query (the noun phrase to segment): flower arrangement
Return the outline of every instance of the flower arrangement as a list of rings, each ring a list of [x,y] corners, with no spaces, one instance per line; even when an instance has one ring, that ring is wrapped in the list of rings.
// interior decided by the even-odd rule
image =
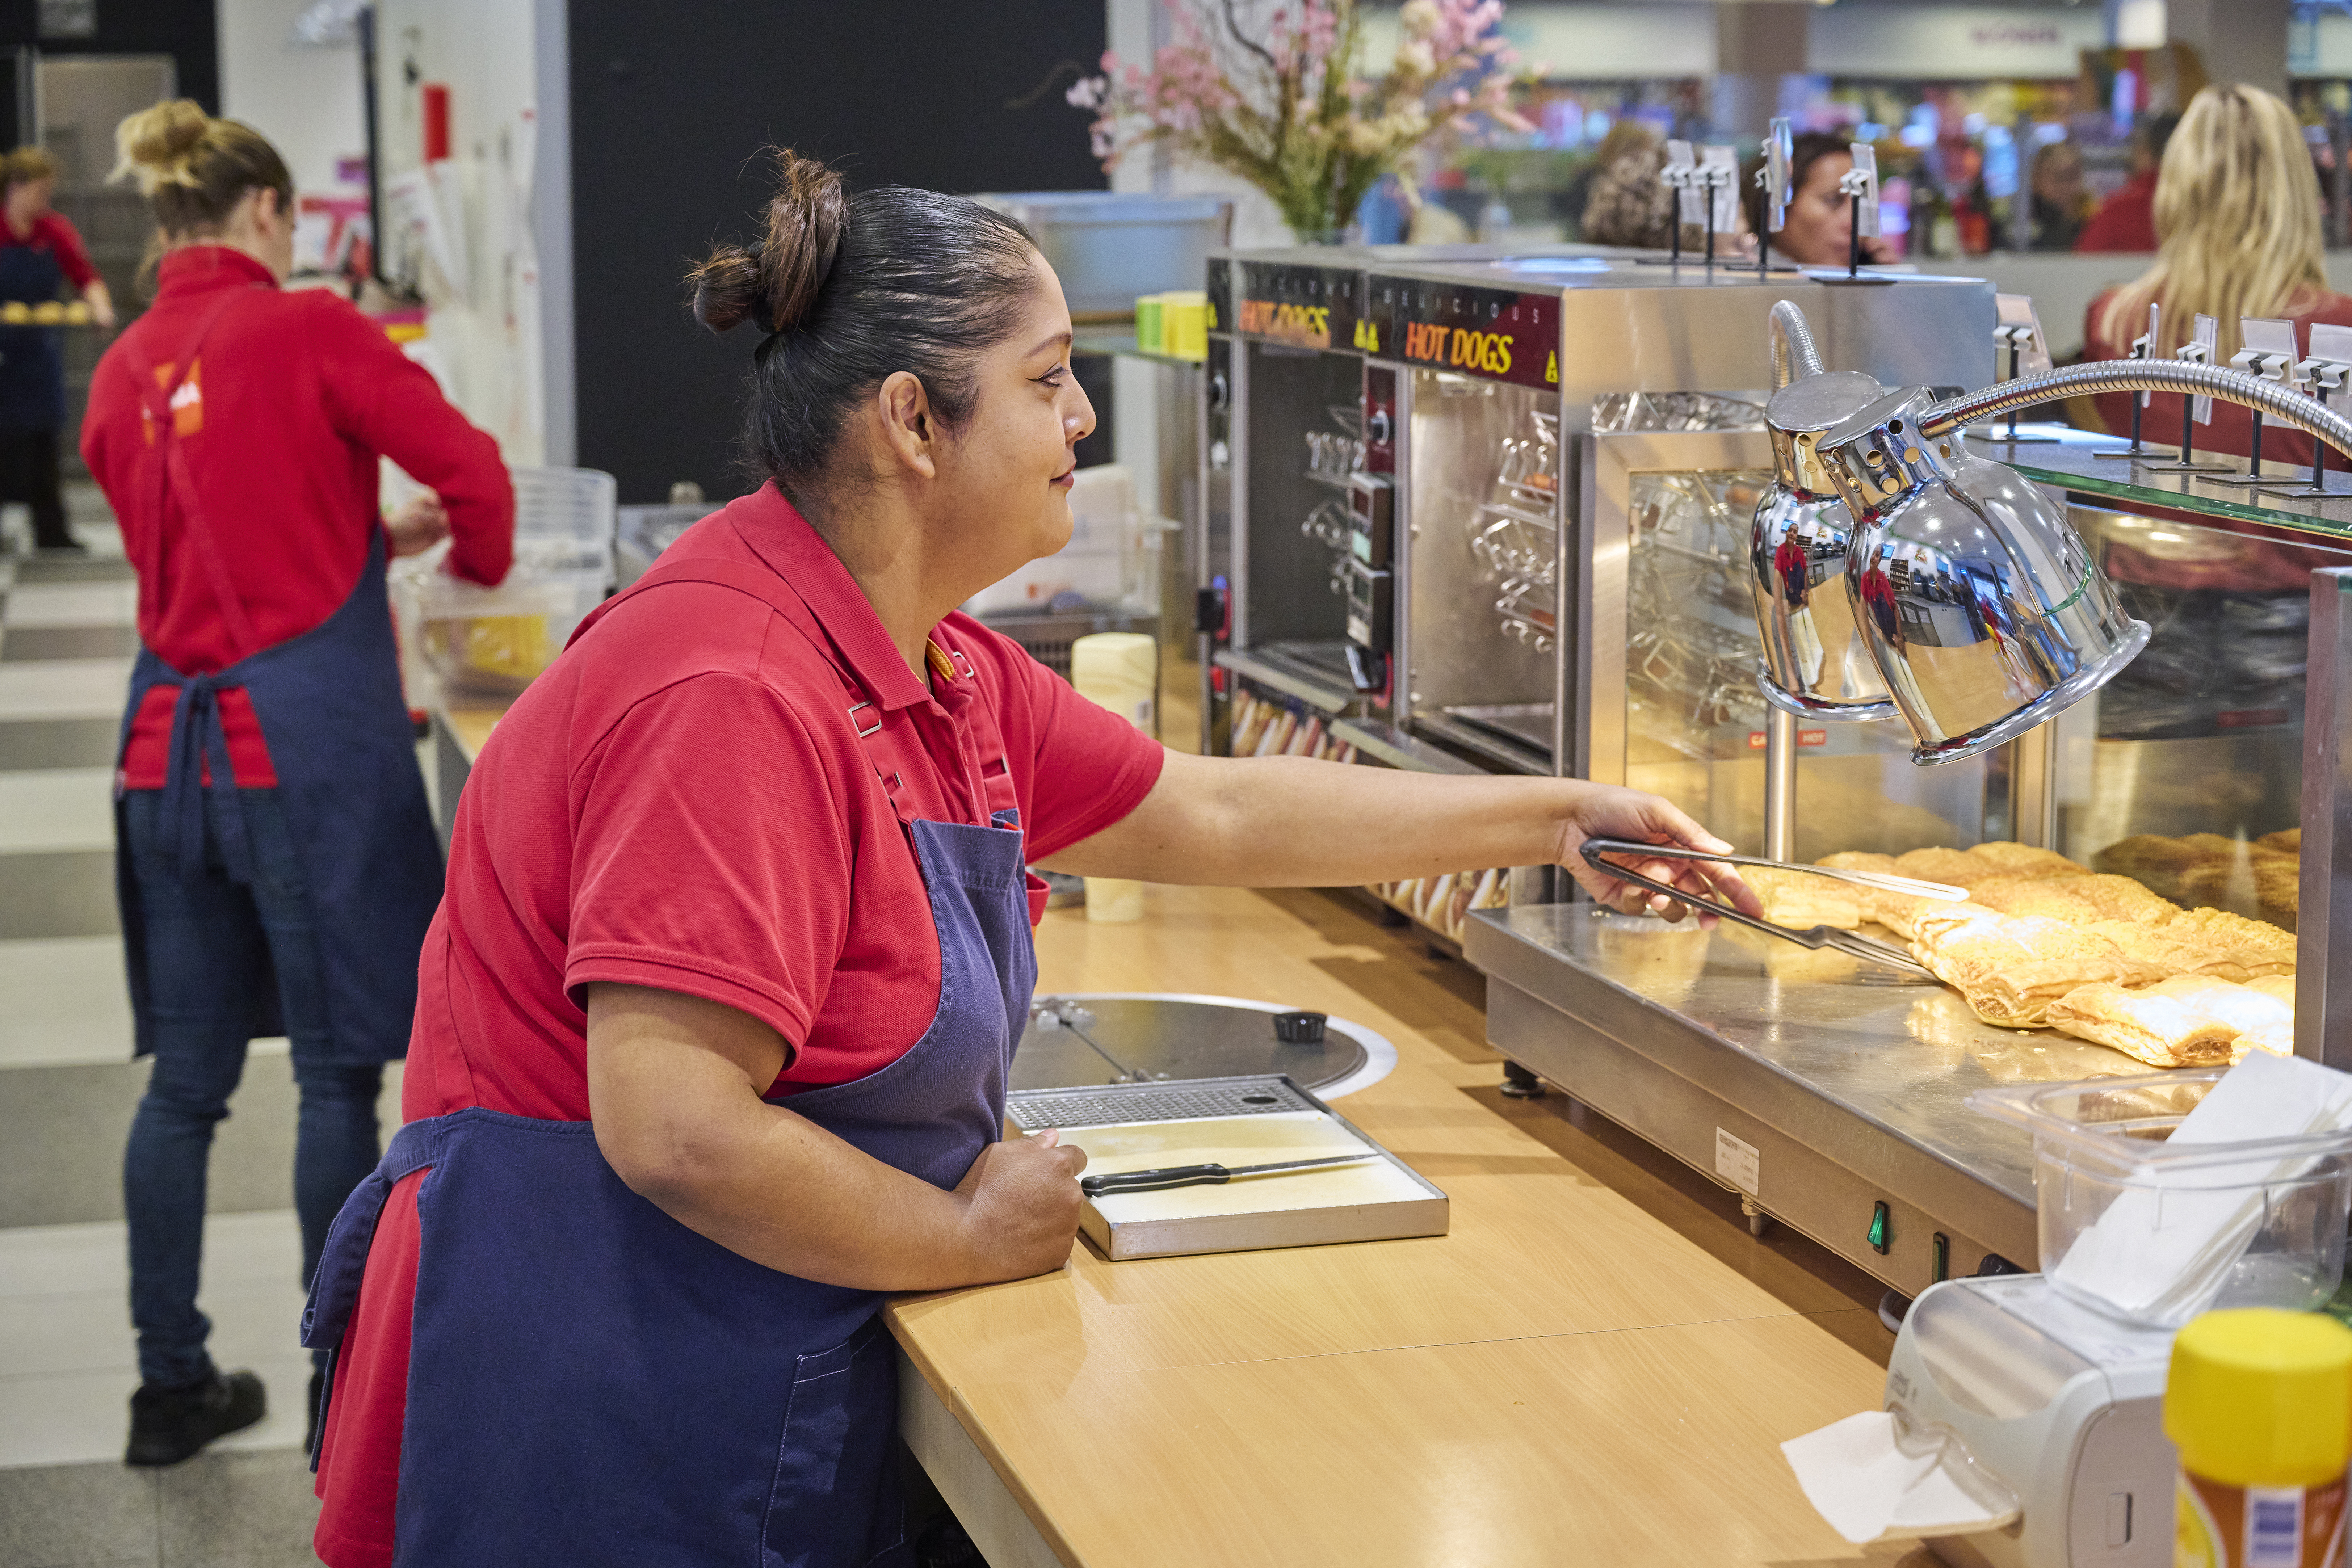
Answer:
[[[1357,74],[1364,45],[1364,19],[1359,0],[1289,0],[1258,21],[1244,0],[1164,0],[1175,41],[1159,49],[1149,70],[1104,55],[1101,75],[1079,81],[1066,95],[1073,104],[1097,111],[1092,129],[1094,152],[1108,170],[1138,147],[1157,142],[1238,174],[1265,193],[1301,238],[1331,238],[1352,218],[1367,192],[1418,145],[1442,129],[1475,130],[1480,119],[1522,132],[1534,128],[1510,106],[1517,57],[1497,33],[1503,0],[1410,0],[1402,7],[1398,45],[1386,74],[1374,81]]]

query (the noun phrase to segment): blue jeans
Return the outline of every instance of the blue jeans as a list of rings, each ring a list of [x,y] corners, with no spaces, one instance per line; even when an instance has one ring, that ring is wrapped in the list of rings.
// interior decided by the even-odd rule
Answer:
[[[215,1370],[205,1347],[211,1322],[196,1309],[210,1143],[244,1069],[254,991],[275,983],[289,1038],[299,1101],[293,1191],[302,1236],[306,1288],[337,1211],[379,1161],[377,1107],[382,1066],[335,1062],[323,973],[310,921],[301,863],[275,790],[206,791],[206,847],[203,872],[192,878],[159,845],[162,791],[131,791],[124,796],[124,844],[143,908],[154,1049],[151,1077],[133,1121],[124,1161],[124,1189],[130,1243],[131,1301],[142,1380],[181,1386],[207,1379]],[[235,880],[221,862],[219,822],[226,811],[240,812],[255,870],[250,883]]]

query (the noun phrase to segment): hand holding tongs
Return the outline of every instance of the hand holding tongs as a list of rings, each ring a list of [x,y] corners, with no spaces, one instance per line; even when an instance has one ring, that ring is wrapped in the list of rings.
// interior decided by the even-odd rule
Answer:
[[[1829,947],[1854,956],[1933,978],[1932,973],[1907,954],[1885,943],[1825,924],[1800,931],[1750,916],[1730,905],[1703,898],[1644,876],[1613,861],[1599,860],[1600,853],[1706,861],[1797,871],[1916,896],[1963,902],[1969,897],[1967,889],[1891,874],[1796,865],[1763,858],[1716,853],[1692,847],[1598,837],[1586,840],[1580,852],[1594,868],[1685,904],[1813,950]]]

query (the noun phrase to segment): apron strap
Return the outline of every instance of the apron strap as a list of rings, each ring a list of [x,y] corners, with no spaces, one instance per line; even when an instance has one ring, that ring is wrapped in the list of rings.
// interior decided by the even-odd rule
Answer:
[[[383,1205],[394,1185],[417,1170],[438,1163],[449,1117],[432,1117],[407,1123],[394,1134],[378,1168],[360,1184],[338,1213],[322,1248],[301,1322],[301,1343],[311,1350],[331,1350],[340,1344],[358,1299],[369,1253]]]
[[[186,382],[210,331],[231,306],[250,296],[247,289],[231,289],[207,307],[170,363],[170,378],[167,385],[133,330],[118,340],[131,365],[155,458],[153,493],[156,524],[160,531],[167,500],[174,492],[179,499],[187,538],[205,574],[217,607],[241,660],[261,647],[206,520],[174,423],[172,399]]]
[[[903,772],[896,763],[896,742],[884,708],[856,674],[853,667],[788,581],[773,572],[719,558],[690,557],[656,564],[627,590],[630,595],[675,583],[698,582],[731,588],[766,603],[815,648],[842,683],[842,715],[865,746],[866,754],[903,826],[916,819],[905,795]],[[574,630],[571,642],[577,642],[624,595],[602,605]]]

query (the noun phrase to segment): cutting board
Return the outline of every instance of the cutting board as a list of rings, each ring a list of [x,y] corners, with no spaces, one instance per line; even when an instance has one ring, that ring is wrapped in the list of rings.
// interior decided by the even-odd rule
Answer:
[[[1164,1085],[1137,1085],[1129,1101],[1137,1120],[1061,1127],[1062,1141],[1087,1150],[1088,1173],[1102,1173],[1211,1163],[1233,1167],[1356,1153],[1373,1155],[1360,1163],[1151,1192],[1110,1194],[1087,1200],[1080,1229],[1111,1260],[1444,1235],[1449,1225],[1447,1196],[1348,1121],[1282,1076],[1263,1080],[1212,1080],[1242,1088],[1274,1085],[1280,1107],[1248,1114],[1153,1116],[1153,1110],[1198,1105],[1199,1096],[1171,1097]],[[1092,1115],[1118,1116],[1122,1106],[1117,1098],[1094,1102]],[[1015,1121],[1033,1125],[1015,1106]],[[1096,1095],[1118,1096],[1118,1085]]]

